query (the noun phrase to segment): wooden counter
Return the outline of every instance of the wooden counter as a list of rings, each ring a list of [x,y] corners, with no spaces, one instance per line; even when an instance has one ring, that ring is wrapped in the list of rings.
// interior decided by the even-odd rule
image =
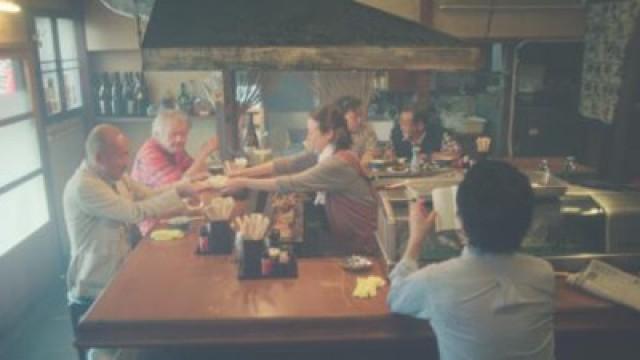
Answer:
[[[501,160],[507,162],[521,170],[538,170],[542,160],[547,160],[550,169],[553,174],[560,174],[564,173],[565,157],[515,157],[513,158],[499,158],[496,160]],[[576,167],[572,173],[576,175],[596,175],[596,170],[587,166],[575,162]]]
[[[390,314],[386,305],[387,287],[373,299],[359,300],[351,296],[357,276],[342,271],[336,258],[299,259],[299,279],[238,281],[236,277],[236,267],[231,257],[195,256],[196,239],[189,238],[172,242],[142,241],[129,257],[119,272],[80,323],[76,345],[83,347],[180,347],[206,346],[211,351],[238,350],[247,351],[288,348],[311,349],[315,347],[367,347],[384,345],[391,347],[410,342],[435,349],[434,335],[426,322]],[[560,277],[557,288],[556,336],[580,337],[584,334],[617,333],[638,333],[640,328],[640,314],[584,294],[568,287]],[[380,275],[380,267],[373,271]]]

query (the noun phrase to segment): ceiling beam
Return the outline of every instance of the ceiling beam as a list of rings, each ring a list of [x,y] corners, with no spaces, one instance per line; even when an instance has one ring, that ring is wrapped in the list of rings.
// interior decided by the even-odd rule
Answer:
[[[256,68],[266,70],[391,70],[396,69],[413,70],[468,71],[478,70],[483,64],[481,49],[473,47],[388,47],[350,46],[348,47],[235,47],[213,48],[153,48],[143,49],[143,66],[145,70],[167,71],[184,70],[208,70]]]

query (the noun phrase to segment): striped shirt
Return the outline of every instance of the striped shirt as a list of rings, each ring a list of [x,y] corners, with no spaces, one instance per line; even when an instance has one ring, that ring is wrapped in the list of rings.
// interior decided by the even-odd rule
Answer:
[[[151,138],[144,143],[137,152],[133,165],[132,174],[133,179],[149,187],[154,188],[179,181],[193,163],[193,159],[185,152],[181,152],[173,154],[165,150],[157,140]],[[150,220],[146,220],[139,225],[142,234],[146,235],[156,223],[156,221]]]

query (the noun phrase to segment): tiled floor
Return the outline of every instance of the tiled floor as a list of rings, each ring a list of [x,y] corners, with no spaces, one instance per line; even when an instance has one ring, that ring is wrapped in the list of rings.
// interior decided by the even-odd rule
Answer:
[[[73,337],[66,302],[64,284],[61,280],[54,285],[37,305],[25,316],[24,321],[4,338],[0,339],[0,359],[5,360],[77,360],[77,356],[72,344]]]

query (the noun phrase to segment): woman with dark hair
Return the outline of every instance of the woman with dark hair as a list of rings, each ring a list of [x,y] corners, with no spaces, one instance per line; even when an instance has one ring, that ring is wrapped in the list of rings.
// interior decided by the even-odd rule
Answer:
[[[358,156],[351,150],[352,141],[344,118],[335,106],[324,106],[312,114],[307,121],[307,141],[311,151],[285,158],[251,168],[239,170],[231,173],[223,192],[232,193],[245,188],[267,191],[294,192],[316,192],[315,204],[324,206],[329,224],[331,244],[326,245],[335,252],[345,255],[355,253],[371,254],[376,252],[374,233],[376,226],[376,202],[370,185],[360,164]]]
[[[346,122],[347,127],[351,135],[353,144],[351,148],[360,158],[361,163],[365,168],[371,159],[373,159],[378,140],[375,131],[371,125],[363,119],[362,101],[356,97],[350,96],[343,96],[337,100],[335,104]]]

